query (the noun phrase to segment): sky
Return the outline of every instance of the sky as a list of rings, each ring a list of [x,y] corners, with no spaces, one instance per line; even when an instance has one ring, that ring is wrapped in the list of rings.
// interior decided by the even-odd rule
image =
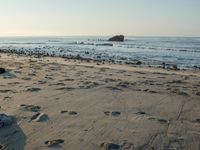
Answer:
[[[0,36],[60,36],[83,35],[109,35],[122,34],[132,36],[200,36],[200,0],[0,0]]]

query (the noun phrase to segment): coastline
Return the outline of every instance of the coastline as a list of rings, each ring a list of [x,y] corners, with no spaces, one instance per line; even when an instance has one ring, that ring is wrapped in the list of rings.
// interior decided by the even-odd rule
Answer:
[[[171,70],[165,69],[122,64],[115,64],[107,62],[96,62],[84,60],[60,58],[58,57],[42,57],[40,58],[10,54],[0,53],[0,66],[5,68],[7,72],[0,75],[0,112],[16,118],[16,121],[12,125],[5,128],[0,128],[0,143],[10,149],[17,147],[17,149],[48,149],[44,142],[48,140],[63,139],[64,143],[59,144],[60,148],[66,149],[105,149],[105,145],[111,143],[118,145],[125,149],[148,149],[152,148],[157,149],[171,148],[180,149],[198,149],[200,144],[199,124],[200,104],[199,100],[200,94],[200,70]],[[38,113],[45,113],[49,118],[38,122],[30,119],[37,113],[23,107],[28,105],[39,106]]]
[[[108,38],[102,37],[75,37],[67,37],[63,38],[55,37],[46,37],[13,38],[2,38],[0,44],[0,52],[15,53],[22,55],[35,55],[38,57],[50,56],[55,57],[59,57],[71,59],[79,59],[91,61],[91,60],[100,61],[113,62],[111,63],[123,64],[140,65],[145,66],[158,67],[165,63],[166,68],[173,68],[173,65],[177,65],[181,69],[200,69],[199,62],[200,53],[199,44],[199,38],[176,38],[170,37],[166,38],[162,37],[153,37],[149,38],[145,37],[127,37],[124,42],[116,42],[108,41]]]

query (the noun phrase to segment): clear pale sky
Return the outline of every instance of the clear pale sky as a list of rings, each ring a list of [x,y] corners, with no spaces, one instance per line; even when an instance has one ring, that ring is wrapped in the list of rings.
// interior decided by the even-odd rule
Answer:
[[[60,36],[81,35],[106,35],[121,34],[139,36],[200,36],[200,0],[0,0],[0,36],[33,36],[56,35]]]

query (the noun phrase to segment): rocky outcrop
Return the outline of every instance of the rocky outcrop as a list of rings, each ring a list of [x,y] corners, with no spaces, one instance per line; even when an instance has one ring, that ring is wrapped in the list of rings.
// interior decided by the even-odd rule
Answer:
[[[124,35],[117,35],[115,36],[110,38],[108,41],[120,42],[124,42]]]

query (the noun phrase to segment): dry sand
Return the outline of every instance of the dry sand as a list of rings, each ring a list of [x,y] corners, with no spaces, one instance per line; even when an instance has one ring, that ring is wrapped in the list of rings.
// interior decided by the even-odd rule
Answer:
[[[49,149],[82,150],[115,149],[134,150],[158,149],[170,150],[175,149],[196,150],[200,150],[200,71],[173,71],[161,69],[127,66],[128,65],[100,64],[83,62],[75,60],[67,60],[60,58],[35,58],[18,56],[13,54],[0,54],[0,67],[6,68],[7,72],[0,75],[0,112],[14,117],[16,121],[10,126],[0,128],[0,144],[4,145],[5,149],[26,150],[44,150]]]

